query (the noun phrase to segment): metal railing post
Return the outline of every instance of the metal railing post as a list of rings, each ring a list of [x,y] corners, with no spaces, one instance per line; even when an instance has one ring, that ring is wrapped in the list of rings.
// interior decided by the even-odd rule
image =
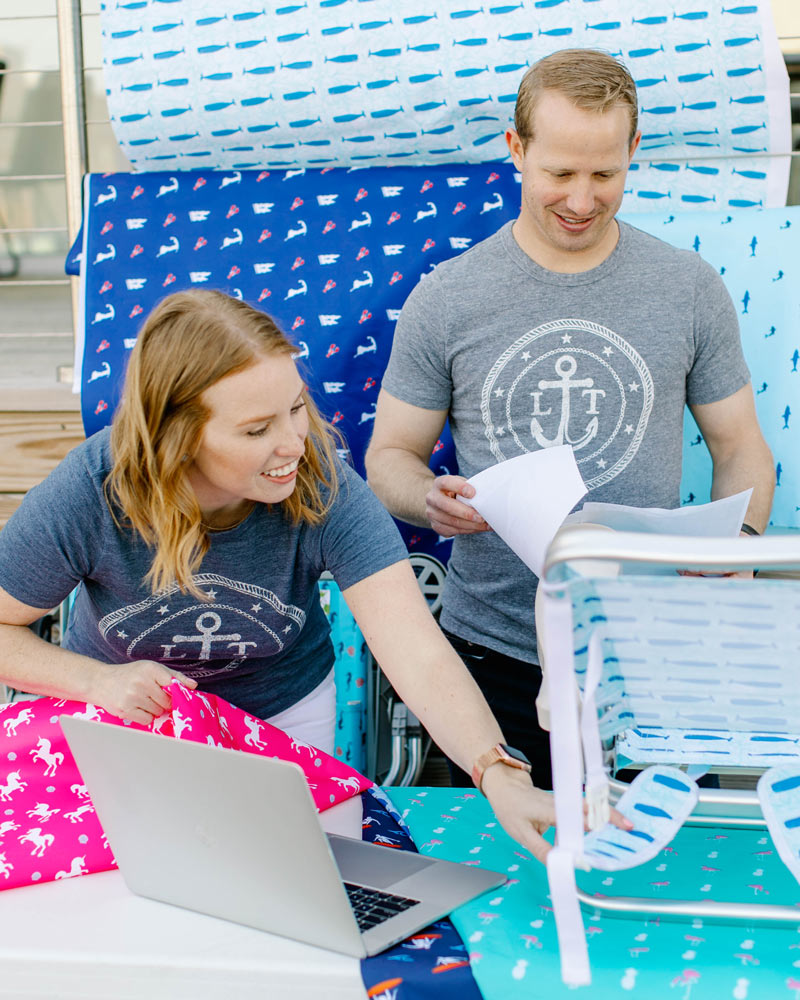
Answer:
[[[65,174],[68,241],[71,246],[80,228],[82,214],[82,181],[87,169],[86,115],[83,70],[83,54],[81,12],[81,0],[57,0],[57,12]],[[79,304],[79,279],[73,276],[70,280],[74,338],[78,328]]]

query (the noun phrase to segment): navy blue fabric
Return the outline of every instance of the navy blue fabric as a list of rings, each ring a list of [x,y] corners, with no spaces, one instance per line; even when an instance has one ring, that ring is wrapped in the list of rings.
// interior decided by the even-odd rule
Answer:
[[[519,212],[519,186],[511,164],[489,164],[447,166],[269,171],[259,170],[89,175],[86,180],[82,274],[85,293],[85,343],[81,376],[82,411],[87,435],[108,423],[118,401],[126,360],[143,319],[161,298],[180,289],[205,286],[221,289],[269,312],[295,341],[317,403],[347,439],[355,468],[363,474],[363,456],[372,427],[378,390],[389,355],[396,317],[410,291],[433,265],[460,252],[494,232]],[[446,562],[448,545],[440,543],[435,535],[406,525],[400,527],[411,551],[428,551]],[[437,472],[456,470],[449,435],[442,435],[431,462]],[[68,256],[68,270],[75,272],[78,242]]]
[[[450,920],[446,918],[438,921],[388,950],[361,962],[361,974],[369,997],[390,997],[394,1000],[483,1000],[472,973],[466,946]],[[391,814],[378,796],[367,790],[362,796],[364,840],[412,851],[417,850],[409,834]]]

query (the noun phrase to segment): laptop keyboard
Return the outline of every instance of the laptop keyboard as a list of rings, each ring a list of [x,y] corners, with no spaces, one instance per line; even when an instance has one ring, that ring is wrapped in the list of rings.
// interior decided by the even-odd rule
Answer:
[[[419,900],[413,899],[358,885],[345,882],[345,887],[360,930],[366,931],[408,909],[419,904]]]

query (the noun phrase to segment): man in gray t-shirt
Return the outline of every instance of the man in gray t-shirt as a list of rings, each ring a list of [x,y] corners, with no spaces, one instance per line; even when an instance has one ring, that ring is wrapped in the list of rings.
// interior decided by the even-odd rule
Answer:
[[[519,90],[514,129],[505,134],[511,157],[521,176],[521,211],[517,220],[460,256],[441,264],[412,291],[398,322],[366,462],[370,485],[395,516],[455,538],[440,620],[486,695],[508,740],[532,756],[537,783],[548,785],[548,747],[535,721],[534,699],[540,682],[533,618],[536,579],[476,513],[455,498],[475,493],[464,479],[499,461],[551,445],[571,443],[592,500],[671,508],[678,507],[684,406],[688,404],[709,447],[714,465],[712,495],[716,498],[754,487],[746,521],[760,533],[768,521],[774,481],[771,456],[759,429],[733,305],[718,274],[696,254],[679,250],[616,220],[630,161],[639,143],[635,86],[626,69],[609,56],[586,50],[566,50],[538,62],[526,75]],[[428,465],[433,446],[449,417],[461,476],[434,476]]]

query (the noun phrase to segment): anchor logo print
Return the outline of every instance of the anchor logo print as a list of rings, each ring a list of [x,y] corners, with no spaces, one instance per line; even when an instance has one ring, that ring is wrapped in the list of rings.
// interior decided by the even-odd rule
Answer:
[[[237,656],[244,656],[247,646],[257,646],[256,642],[244,641],[240,633],[218,634],[222,624],[221,616],[214,612],[205,612],[196,619],[197,634],[189,635],[177,634],[172,636],[173,644],[164,644],[165,657],[177,658],[172,653],[175,644],[199,644],[197,658],[201,660],[210,660],[213,643],[218,642],[226,643],[228,648],[233,647]]]
[[[596,403],[596,396],[605,396],[605,390],[593,388],[595,381],[591,378],[572,380],[579,363],[570,355],[564,355],[556,361],[555,368],[559,378],[554,380],[539,380],[539,390],[531,393],[535,400],[533,416],[531,423],[531,435],[539,446],[543,448],[570,443],[576,451],[584,447],[597,435],[599,423],[597,415],[593,415],[587,424],[582,436],[574,439],[569,436],[569,429],[571,410],[571,389],[581,389],[590,394],[591,400],[589,414],[597,414]],[[561,390],[561,404],[560,419],[556,435],[551,439],[546,438],[538,417],[551,415],[553,411],[549,409],[545,412],[540,411],[540,400],[543,392],[550,389]]]
[[[652,410],[654,398],[653,377],[642,358],[627,340],[597,323],[579,319],[563,319],[546,323],[524,334],[497,359],[485,381],[481,393],[481,415],[490,449],[497,462],[538,449],[571,444],[588,490],[607,483],[621,473],[638,451]]]
[[[210,602],[202,604],[181,593],[175,584],[137,604],[123,607],[105,616],[97,625],[103,638],[128,658],[155,657],[165,661],[179,663],[181,670],[196,679],[230,674],[246,666],[247,660],[280,653],[296,640],[305,620],[305,612],[299,607],[285,603],[270,589],[211,573],[195,574],[195,582],[205,593]]]

